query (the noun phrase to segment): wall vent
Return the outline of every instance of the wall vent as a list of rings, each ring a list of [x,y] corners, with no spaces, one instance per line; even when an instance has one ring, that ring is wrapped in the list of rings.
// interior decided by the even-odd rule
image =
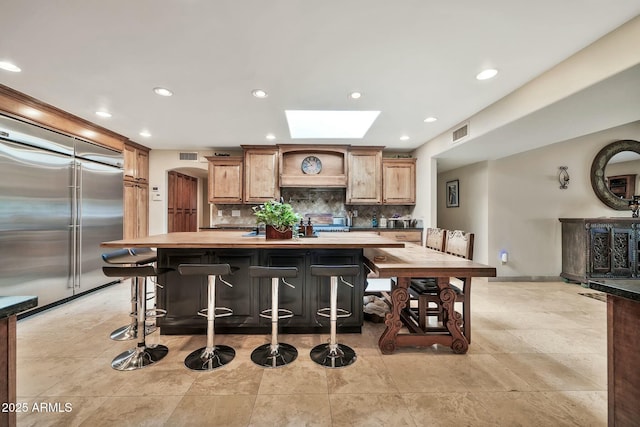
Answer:
[[[453,131],[453,142],[456,142],[462,139],[468,135],[468,122],[460,127]]]
[[[179,160],[184,161],[197,161],[198,159],[198,153],[196,152],[180,152],[179,155]]]

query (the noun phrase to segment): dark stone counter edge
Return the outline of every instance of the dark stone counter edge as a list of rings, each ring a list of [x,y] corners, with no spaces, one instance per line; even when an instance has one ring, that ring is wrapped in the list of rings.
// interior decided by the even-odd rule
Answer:
[[[640,301],[640,280],[613,280],[599,281],[589,280],[588,285],[589,288],[612,295],[636,301]]]
[[[35,296],[0,296],[0,319],[6,318],[37,306],[38,302],[38,298]]]

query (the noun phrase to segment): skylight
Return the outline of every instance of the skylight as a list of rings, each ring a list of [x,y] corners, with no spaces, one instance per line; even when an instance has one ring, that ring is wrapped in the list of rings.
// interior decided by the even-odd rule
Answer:
[[[303,110],[285,110],[291,138],[296,139],[359,139],[363,138],[380,113],[380,111],[337,111]]]

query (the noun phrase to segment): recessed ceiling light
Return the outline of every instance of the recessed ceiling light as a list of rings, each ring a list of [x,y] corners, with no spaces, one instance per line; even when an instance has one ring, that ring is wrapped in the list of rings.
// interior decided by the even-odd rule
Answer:
[[[354,91],[349,94],[349,98],[352,99],[357,99],[361,98],[362,94],[360,92]]]
[[[140,132],[139,135],[144,137],[146,138],[151,137],[151,136],[150,132],[149,132],[145,130],[144,130]]]
[[[256,89],[252,91],[252,95],[257,98],[266,98],[268,95],[266,91],[260,89]]]
[[[104,118],[108,118],[112,117],[112,114],[106,111],[96,111],[96,113],[95,114],[99,116]]]
[[[485,69],[476,75],[476,79],[481,80],[485,80],[490,79],[494,77],[499,73],[496,69]]]
[[[266,137],[267,140],[275,140],[276,138],[276,136],[272,134],[267,134]]]
[[[424,119],[424,122],[429,123],[431,123],[437,121],[437,118],[435,117],[428,117]]]
[[[401,141],[405,141],[410,139],[410,137],[406,135],[402,135],[400,138]]]
[[[173,95],[173,92],[168,89],[161,87],[156,87],[152,90],[158,95],[168,97]]]
[[[367,132],[380,113],[380,111],[353,111],[309,110],[284,110],[289,128],[291,138],[308,139],[322,138],[325,139],[362,139]]]
[[[17,66],[9,62],[6,62],[0,61],[0,69],[1,69],[12,72],[21,72],[21,69]]]

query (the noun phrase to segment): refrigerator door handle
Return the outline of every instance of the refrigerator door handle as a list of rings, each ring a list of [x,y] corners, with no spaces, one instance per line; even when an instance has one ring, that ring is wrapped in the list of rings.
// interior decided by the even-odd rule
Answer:
[[[78,162],[76,167],[77,171],[76,201],[76,221],[77,233],[76,248],[79,248],[74,252],[76,255],[76,274],[75,287],[79,289],[81,285],[82,259],[82,252],[80,244],[82,241],[82,203],[83,203],[81,190],[82,186],[82,163]]]
[[[78,287],[79,269],[77,256],[79,239],[78,232],[78,178],[78,165],[76,162],[72,162],[71,168],[72,168],[71,202],[71,246],[72,250],[71,263],[71,282],[69,287],[74,288]]]

